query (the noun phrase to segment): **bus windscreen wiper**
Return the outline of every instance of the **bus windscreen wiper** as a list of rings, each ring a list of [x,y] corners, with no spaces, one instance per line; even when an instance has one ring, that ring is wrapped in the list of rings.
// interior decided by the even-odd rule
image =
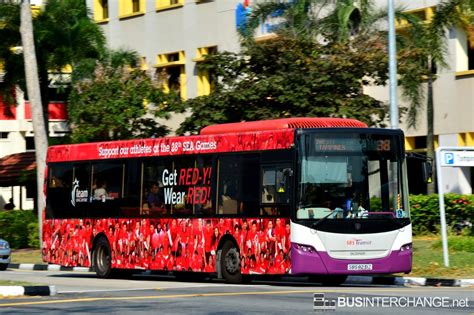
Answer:
[[[311,226],[311,228],[315,229],[318,226],[323,222],[327,220],[331,215],[335,215],[339,212],[343,212],[343,209],[339,208],[336,208],[330,213],[320,219],[316,222],[314,222]]]

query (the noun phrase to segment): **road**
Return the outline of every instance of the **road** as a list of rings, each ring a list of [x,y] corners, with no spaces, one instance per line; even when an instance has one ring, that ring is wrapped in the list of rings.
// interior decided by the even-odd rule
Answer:
[[[62,314],[66,313],[83,314],[99,313],[112,314],[219,314],[223,313],[240,314],[256,313],[261,314],[316,314],[320,313],[337,314],[399,314],[402,310],[404,314],[474,314],[474,288],[436,287],[415,287],[363,285],[344,285],[340,287],[323,287],[314,283],[307,283],[304,278],[296,278],[272,281],[260,279],[245,285],[231,285],[216,279],[197,282],[186,282],[178,281],[171,276],[140,275],[127,279],[97,279],[93,273],[10,270],[0,273],[0,279],[32,282],[36,284],[55,285],[58,291],[57,296],[45,297],[0,298],[0,314]],[[337,303],[335,312],[323,311],[314,312],[313,305],[313,293],[323,293],[325,300]],[[347,307],[352,301],[360,301],[359,307]],[[463,307],[450,307],[453,299]],[[368,301],[373,304],[379,301],[378,307],[371,307]]]

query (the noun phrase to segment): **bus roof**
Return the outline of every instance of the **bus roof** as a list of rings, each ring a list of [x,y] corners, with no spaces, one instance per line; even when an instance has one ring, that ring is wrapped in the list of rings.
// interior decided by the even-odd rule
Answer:
[[[47,157],[47,163],[55,162],[78,161],[158,156],[169,156],[187,154],[197,154],[246,151],[273,150],[290,149],[294,143],[294,129],[301,128],[364,128],[368,126],[358,120],[338,118],[286,118],[280,119],[215,125],[203,128],[201,135],[156,138],[125,140],[76,144],[59,145],[49,147]]]
[[[209,126],[202,129],[200,133],[202,135],[210,135],[230,133],[250,132],[270,130],[308,128],[332,128],[337,127],[365,128],[369,127],[364,123],[355,119],[318,117],[314,117],[310,118],[306,117],[297,118],[287,118],[268,120],[220,124],[218,124]]]

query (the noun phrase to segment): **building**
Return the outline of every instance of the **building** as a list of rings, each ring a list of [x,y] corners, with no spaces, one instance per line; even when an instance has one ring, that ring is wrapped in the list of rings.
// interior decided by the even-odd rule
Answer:
[[[237,26],[243,10],[251,10],[256,0],[133,0],[114,1],[100,0],[87,0],[88,6],[92,9],[95,20],[102,25],[109,44],[114,48],[127,47],[138,51],[149,66],[154,67],[157,71],[164,70],[168,71],[170,86],[177,83],[175,78],[179,77],[179,89],[183,98],[189,98],[208,93],[205,76],[195,69],[202,55],[214,50],[225,51],[235,51],[239,50]],[[438,77],[435,83],[435,124],[436,146],[474,146],[474,43],[469,42],[466,32],[460,28],[450,30],[448,35],[448,68],[439,70]],[[445,190],[462,193],[472,193],[473,179],[474,173],[468,168],[443,169],[446,185]],[[426,151],[426,113],[422,110],[417,129],[410,128],[402,121],[401,128],[406,132],[406,150],[422,153]],[[425,19],[429,19],[438,0],[414,0],[410,1],[398,1],[397,4]],[[388,103],[389,99],[388,89],[367,87],[365,92]],[[265,21],[257,31],[257,37],[265,38],[271,34],[272,21]],[[412,180],[412,193],[424,193],[423,185],[418,185],[420,180],[413,176]],[[386,6],[386,0],[376,0],[375,5],[382,7]],[[399,99],[402,106],[407,104],[399,94]],[[176,120],[173,129],[180,121]],[[408,167],[417,167],[416,163]]]
[[[94,20],[102,27],[109,46],[114,49],[127,48],[137,51],[142,58],[143,65],[154,72],[166,75],[167,81],[164,88],[177,90],[183,99],[191,98],[210,93],[211,83],[206,73],[198,71],[196,65],[208,54],[218,51],[238,51],[240,47],[237,29],[244,16],[259,0],[86,0]],[[436,144],[446,146],[474,146],[474,43],[470,42],[468,34],[462,29],[451,29],[447,35],[448,51],[448,68],[439,70],[435,86],[435,126]],[[0,156],[26,150],[28,139],[31,135],[26,114],[27,107],[20,102],[17,112],[17,120],[0,120],[0,141],[5,141],[0,150]],[[474,171],[468,168],[444,169],[445,191],[472,193]],[[426,151],[426,123],[425,113],[421,112],[417,129],[410,128],[402,121],[400,126],[405,132],[407,150],[422,153]],[[428,20],[438,0],[403,0],[396,3]],[[366,87],[366,93],[388,103],[389,95],[387,88]],[[271,38],[272,26],[276,21],[264,21],[257,31],[257,39]],[[62,118],[49,123],[54,136],[64,132],[65,113]],[[422,185],[418,185],[418,177],[413,175],[410,179],[412,193],[423,193]],[[178,116],[165,123],[172,129],[176,129],[184,117]],[[386,7],[386,0],[375,0],[376,5]],[[399,105],[407,105],[399,93]],[[15,143],[15,150],[10,147],[10,143]]]
[[[447,31],[447,68],[437,68],[437,78],[434,84],[434,122],[435,148],[439,146],[465,146],[474,147],[474,34],[468,34],[463,28],[454,28]],[[468,167],[443,168],[444,191],[468,194],[473,193],[474,179],[474,170]],[[404,130],[406,137],[405,145],[407,150],[422,153],[426,152],[426,143],[427,125],[426,110],[422,110],[419,116],[417,128],[409,128],[402,116],[400,128]],[[397,1],[397,5],[402,5],[403,9],[416,15],[424,20],[430,20],[439,1],[435,0],[406,0],[404,1]],[[388,103],[389,99],[388,88],[366,88],[367,93]],[[412,193],[425,193],[424,185],[413,175],[410,182],[410,189]],[[398,96],[399,106],[409,106],[399,91]],[[376,4],[382,7],[386,6],[386,0],[377,0]],[[420,172],[414,171],[415,174]]]

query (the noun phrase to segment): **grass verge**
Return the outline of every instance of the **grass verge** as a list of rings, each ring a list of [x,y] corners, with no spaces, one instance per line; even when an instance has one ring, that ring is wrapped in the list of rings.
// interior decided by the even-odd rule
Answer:
[[[23,263],[42,264],[44,263],[42,259],[40,250],[38,249],[21,249],[17,250],[13,250],[12,252],[11,263],[17,263],[15,264]]]
[[[474,278],[474,252],[472,252],[470,246],[461,246],[458,244],[470,244],[474,241],[474,237],[462,236],[449,237],[448,243],[449,247],[449,267],[444,267],[443,253],[440,244],[439,236],[426,236],[424,237],[414,237],[413,242],[413,268],[409,276],[453,279],[470,278]]]

